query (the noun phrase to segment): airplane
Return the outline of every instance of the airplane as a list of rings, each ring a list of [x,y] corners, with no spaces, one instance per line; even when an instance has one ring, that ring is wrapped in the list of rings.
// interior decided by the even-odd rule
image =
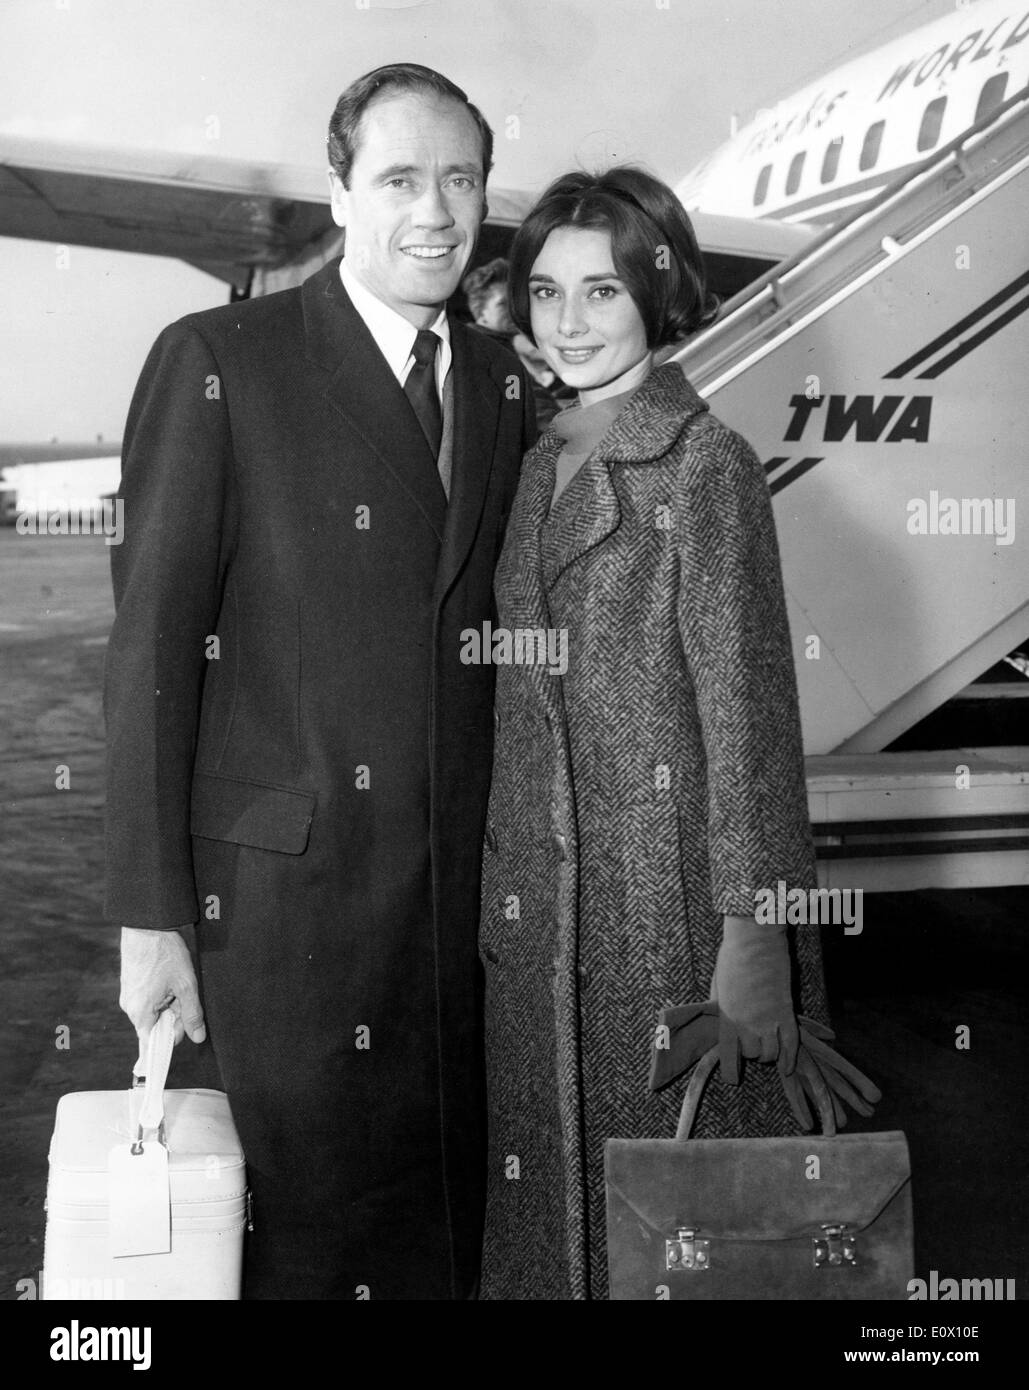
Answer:
[[[770,108],[763,109],[680,181],[675,189],[688,211],[811,224],[829,224],[880,195],[888,184],[906,176],[935,151],[990,114],[1029,82],[1029,7],[1006,0],[986,0],[973,6],[959,3],[954,13],[917,29],[827,73]]]
[[[122,149],[77,142],[65,144],[6,133],[0,134],[0,236],[178,258],[227,284],[230,302],[294,286],[342,250],[344,235],[332,220],[324,171],[317,168],[152,150]],[[694,219],[714,291],[725,300],[810,241],[814,229],[698,212]],[[76,489],[82,459],[116,456],[121,445],[66,447],[52,443],[0,445],[0,525],[13,525],[28,488],[37,491],[45,478],[40,466],[64,459],[69,467],[49,473],[48,484],[62,492]],[[535,201],[535,192],[489,186],[489,210],[471,266],[507,253],[513,234]],[[460,292],[452,309],[466,312]]]
[[[296,285],[341,250],[344,235],[331,218],[326,178],[321,168],[259,163],[238,159],[54,142],[0,133],[0,236],[175,257],[227,283],[232,301]],[[812,230],[718,215],[698,214],[694,221],[717,292],[726,298],[811,239]],[[489,185],[489,213],[476,248],[474,265],[506,253],[515,230],[535,201],[535,192]]]
[[[64,460],[105,459],[118,452],[120,445],[118,441],[106,441],[99,434],[93,442],[62,441],[55,437],[47,442],[0,443],[0,469]]]
[[[967,127],[982,119],[1029,81],[1029,11],[1006,0],[981,0],[848,62],[757,115],[676,185],[694,223],[714,292],[725,302],[805,251],[821,231],[872,200]],[[344,235],[331,219],[323,171],[316,168],[258,164],[236,159],[51,143],[8,135],[0,137],[0,235],[177,257],[227,283],[233,301],[296,285],[342,249]],[[112,492],[119,444],[66,445],[51,443],[0,446],[0,525],[11,525],[31,493]],[[530,191],[490,188],[490,215],[482,229],[474,264],[504,253],[535,197]],[[86,469],[83,461],[101,458],[111,466]]]
[[[692,217],[715,293],[725,300],[810,243],[821,227],[878,195],[884,187],[1029,82],[1029,10],[1005,0],[981,0],[846,63],[757,116],[679,182],[676,189]],[[176,257],[227,283],[232,300],[292,286],[339,252],[344,236],[331,220],[322,169],[197,155],[52,142],[3,133],[0,137],[0,235]],[[476,251],[476,264],[505,253],[516,228],[534,201],[534,191],[490,187],[490,212]]]
[[[117,487],[120,473],[120,440],[104,440],[101,434],[92,441],[61,441],[55,437],[46,442],[0,443],[0,526],[15,525],[20,511],[37,507],[39,499],[89,498],[113,494]]]
[[[846,63],[747,124],[677,186],[706,257],[712,288],[728,301],[720,319],[675,353],[698,391],[761,452],[773,496],[796,651],[813,821],[821,830],[819,873],[872,889],[1029,882],[1029,846],[1023,833],[1029,776],[1024,749],[915,751],[906,762],[886,750],[1025,642],[1029,602],[1016,548],[971,536],[909,544],[904,511],[928,489],[950,501],[991,485],[1003,502],[1024,495],[1023,440],[1029,432],[1029,401],[1010,365],[1023,357],[1029,306],[1022,225],[1029,163],[1029,8],[1001,0],[982,0]],[[0,135],[0,234],[178,257],[222,279],[236,299],[294,286],[339,252],[344,234],[331,221],[323,170],[176,154],[52,145]],[[477,257],[503,255],[535,194],[493,187]],[[928,827],[914,848],[891,826],[898,815]],[[956,767],[971,776],[958,818],[949,811]],[[999,427],[982,429],[983,410]]]

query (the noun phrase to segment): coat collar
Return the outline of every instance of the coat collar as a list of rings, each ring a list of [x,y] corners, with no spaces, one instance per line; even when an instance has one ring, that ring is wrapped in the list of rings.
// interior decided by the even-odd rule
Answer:
[[[431,453],[401,389],[341,284],[338,256],[305,281],[302,290],[306,356],[330,374],[323,395],[409,494],[442,545],[436,580],[436,600],[441,603],[471,548],[478,527],[492,469],[505,377],[502,367],[492,365],[463,324],[450,321],[454,416],[451,494],[448,506]]]
[[[655,369],[630,400],[570,484],[575,496],[561,497],[552,517],[548,518],[554,485],[556,461],[565,441],[553,430],[546,431],[526,458],[498,572],[498,595],[504,595],[500,622],[511,629],[554,627],[549,595],[562,572],[615,531],[621,523],[622,512],[611,474],[611,464],[659,462],[706,406],[674,362]],[[561,719],[562,682],[541,665],[529,664],[526,674],[544,708],[556,719]],[[570,661],[575,661],[575,633],[570,633]]]
[[[401,388],[360,315],[353,306],[340,281],[338,256],[302,284],[306,356],[330,373],[322,394],[330,406],[339,414],[410,496],[441,542],[446,520],[446,500],[432,454]]]
[[[626,403],[595,450],[595,456],[609,463],[650,463],[667,454],[694,415],[708,410],[708,405],[696,392],[677,363],[669,362],[655,368]]]
[[[563,571],[614,532],[621,523],[621,508],[611,474],[611,464],[649,464],[664,459],[694,418],[709,408],[687,380],[678,364],[667,363],[655,369],[625,405],[568,487],[576,489],[574,498],[559,498],[552,517],[547,521],[550,498],[538,499],[542,570],[546,586],[551,587]],[[552,487],[554,466],[564,441],[552,431],[544,439]]]

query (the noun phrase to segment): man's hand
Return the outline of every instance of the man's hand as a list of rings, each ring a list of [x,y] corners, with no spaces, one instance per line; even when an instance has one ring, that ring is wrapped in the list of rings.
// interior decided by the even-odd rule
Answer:
[[[162,1008],[169,1006],[175,1017],[175,1044],[179,1043],[186,1033],[194,1043],[204,1042],[206,1031],[194,969],[188,946],[178,930],[155,930],[124,927],[121,934],[121,987],[119,1005],[132,1021],[143,1049]]]
[[[749,918],[725,916],[723,934],[712,983],[712,998],[718,1001],[720,1016],[720,1068],[723,1079],[735,1084],[738,1080],[738,1056],[769,1062],[777,1061],[781,1072],[787,1076],[796,1066],[799,1039],[790,986],[790,957],[784,930],[776,926],[760,924]]]

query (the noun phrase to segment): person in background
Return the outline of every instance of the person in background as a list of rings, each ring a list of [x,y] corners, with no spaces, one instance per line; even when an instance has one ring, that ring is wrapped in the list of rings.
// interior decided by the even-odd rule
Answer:
[[[476,268],[465,277],[462,285],[474,323],[483,330],[508,342],[516,330],[510,316],[508,304],[508,262],[502,258],[497,257]]]
[[[576,398],[574,390],[564,385],[526,334],[517,329],[510,315],[508,299],[508,261],[498,257],[473,270],[462,283],[474,324],[484,332],[514,349],[533,382],[537,426],[544,430],[562,407]]]

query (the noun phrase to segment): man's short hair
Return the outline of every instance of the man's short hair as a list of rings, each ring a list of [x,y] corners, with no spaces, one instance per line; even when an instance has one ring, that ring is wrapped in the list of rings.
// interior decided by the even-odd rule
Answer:
[[[329,122],[327,142],[330,164],[344,187],[348,188],[353,163],[357,153],[358,132],[362,116],[375,99],[392,92],[415,92],[450,98],[464,105],[475,121],[482,141],[483,186],[492,167],[493,133],[481,112],[468,98],[465,92],[447,78],[433,69],[414,63],[399,63],[380,67],[362,76],[349,85],[339,97]]]
[[[689,217],[673,190],[655,177],[633,166],[616,166],[603,173],[570,172],[550,184],[517,231],[510,250],[509,295],[513,322],[533,340],[528,285],[531,269],[551,231],[566,227],[609,231],[615,270],[624,282],[644,322],[650,349],[677,342],[716,317],[719,301],[707,291],[705,267]]]
[[[509,270],[508,263],[503,257],[497,257],[474,270],[463,279],[462,286],[472,315],[477,320],[491,293],[497,286],[507,288]]]

